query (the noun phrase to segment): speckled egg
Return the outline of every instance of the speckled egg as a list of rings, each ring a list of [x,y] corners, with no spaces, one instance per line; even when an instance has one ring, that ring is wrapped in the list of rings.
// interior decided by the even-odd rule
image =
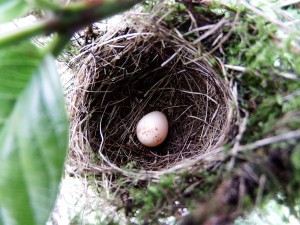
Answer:
[[[144,145],[148,147],[154,147],[159,145],[166,139],[168,132],[168,121],[165,115],[162,113],[158,111],[154,111],[152,112],[147,114],[138,122],[136,130],[138,140]]]

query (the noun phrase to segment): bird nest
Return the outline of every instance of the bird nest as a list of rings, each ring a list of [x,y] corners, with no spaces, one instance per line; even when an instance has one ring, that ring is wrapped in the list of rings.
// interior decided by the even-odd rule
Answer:
[[[111,28],[94,42],[83,49],[78,61],[80,69],[75,79],[75,90],[72,94],[70,110],[71,122],[71,158],[88,170],[103,172],[118,172],[127,173],[144,171],[148,175],[172,171],[197,165],[204,166],[209,165],[210,158],[221,151],[219,147],[227,143],[234,121],[234,114],[232,91],[224,73],[221,61],[214,57],[202,54],[199,45],[191,43],[181,36],[176,30],[168,28],[166,24],[154,16],[127,16],[122,25],[118,24],[118,28]],[[160,111],[165,114],[169,122],[169,132],[165,141],[157,147],[146,147],[138,141],[136,133],[136,126],[139,120],[146,114],[153,111]]]

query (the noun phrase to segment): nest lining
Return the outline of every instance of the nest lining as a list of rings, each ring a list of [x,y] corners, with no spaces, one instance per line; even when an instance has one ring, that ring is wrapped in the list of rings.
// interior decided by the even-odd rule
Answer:
[[[83,134],[75,146],[81,146],[81,156],[87,153],[83,148],[90,148],[104,158],[103,164],[107,164],[122,168],[129,166],[134,169],[143,169],[149,171],[157,171],[170,168],[181,162],[204,154],[224,144],[232,119],[231,96],[229,88],[225,81],[219,78],[221,72],[216,65],[212,66],[209,58],[195,59],[199,54],[197,48],[163,26],[159,26],[144,22],[128,26],[100,37],[96,44],[89,51],[84,53],[85,58],[77,77],[77,90],[74,96],[75,106],[71,115],[75,131]],[[146,147],[139,143],[136,136],[136,125],[143,116],[152,111],[161,111],[167,116],[170,128],[167,138],[162,145],[152,148]]]

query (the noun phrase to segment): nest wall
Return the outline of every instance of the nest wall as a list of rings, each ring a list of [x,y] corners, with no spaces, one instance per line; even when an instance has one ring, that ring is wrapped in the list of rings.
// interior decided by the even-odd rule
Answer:
[[[85,47],[88,51],[84,50],[81,55],[79,65],[80,69],[76,77],[75,85],[76,87],[72,97],[74,104],[70,109],[72,130],[71,153],[75,159],[85,163],[87,167],[97,168],[102,171],[113,171],[128,168],[135,170],[158,171],[166,170],[184,162],[204,155],[223,145],[227,141],[233,121],[232,94],[230,87],[224,76],[220,61],[210,56],[202,57],[199,46],[191,44],[175,32],[162,24],[158,24],[156,18],[131,18],[129,23],[128,17],[126,21],[120,28],[110,30],[91,45]],[[167,116],[169,123],[169,132],[166,140],[159,146],[152,148],[143,146],[136,137],[136,125],[143,116],[152,111],[161,111]],[[91,155],[99,160],[91,166]]]

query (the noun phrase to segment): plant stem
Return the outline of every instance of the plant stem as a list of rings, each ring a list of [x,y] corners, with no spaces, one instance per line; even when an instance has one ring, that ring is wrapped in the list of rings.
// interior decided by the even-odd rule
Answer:
[[[72,35],[73,34],[63,34],[59,35],[58,33],[58,35],[54,37],[54,38],[47,48],[46,47],[46,52],[51,52],[54,57],[58,57],[62,51],[69,41]]]
[[[34,3],[34,5],[40,8],[41,9],[45,9],[54,11],[58,11],[61,10],[62,7],[59,5],[51,1],[47,0],[35,0]]]
[[[123,11],[122,8],[125,7],[125,9],[132,7],[132,6],[141,1],[142,0],[93,0],[95,1],[80,2],[71,4],[65,7],[64,10],[69,12],[78,13],[78,11],[82,11],[90,9],[99,9],[103,11],[105,11],[105,8],[111,6],[117,11]],[[110,14],[111,14],[111,11],[106,11]]]
[[[2,47],[6,47],[6,45],[10,44],[14,44],[21,41],[29,38],[39,34],[43,33],[43,32],[45,28],[45,24],[43,23],[37,23],[32,26],[19,30],[13,31],[13,32],[6,35],[0,36],[0,50]]]
[[[35,36],[39,34],[50,34],[56,32],[61,35],[68,35],[73,33],[87,25],[115,14],[124,11],[128,9],[142,0],[94,0],[81,3],[75,3],[71,5],[64,8],[56,8],[56,6],[53,6],[52,10],[54,13],[54,17],[39,23],[33,26],[22,29],[9,34],[8,35],[0,36],[0,48],[7,45],[16,43],[29,38]],[[46,1],[41,0],[36,2],[41,4]]]
[[[94,0],[94,1],[75,3],[71,5],[67,6],[58,13],[52,22],[47,25],[48,32],[52,32],[55,31],[60,33],[69,32],[74,32],[92,23],[103,19],[124,11],[132,7],[137,3],[142,0]]]

